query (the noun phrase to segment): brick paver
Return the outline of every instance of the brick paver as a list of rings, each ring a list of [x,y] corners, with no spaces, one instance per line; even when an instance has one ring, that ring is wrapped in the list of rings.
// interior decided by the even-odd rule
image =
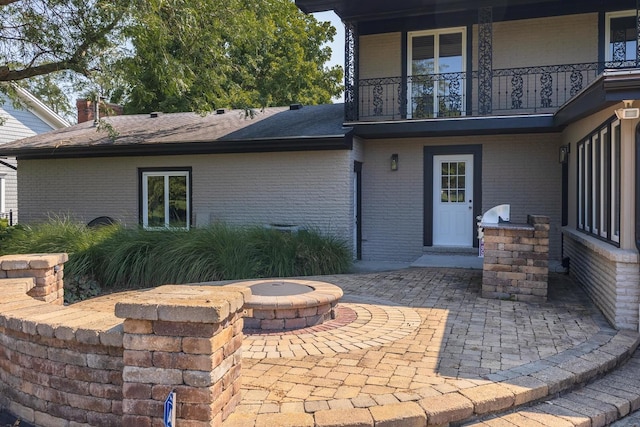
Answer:
[[[395,425],[398,405],[411,404],[417,412],[404,421],[418,424],[444,421],[448,413],[457,420],[511,408],[575,386],[618,365],[637,346],[638,334],[615,331],[572,281],[562,275],[550,275],[548,303],[530,303],[479,298],[482,272],[476,270],[416,268],[382,273],[332,276],[323,276],[321,280],[340,286],[345,293],[337,318],[319,327],[284,333],[247,335],[244,346],[243,375],[243,399],[236,411],[252,414],[266,407],[277,412],[316,414],[323,423],[339,422],[331,411],[348,411],[349,407],[365,411],[376,421]],[[563,420],[573,420],[571,410],[558,405],[553,408],[561,415],[541,411],[512,417],[526,425],[545,425],[544,420],[551,416]],[[563,403],[590,410],[589,402],[594,396],[583,396]],[[625,403],[612,398],[608,402],[608,410]],[[441,402],[441,406],[424,406],[431,402]]]
[[[640,358],[634,358],[624,367],[577,390],[581,385],[616,368],[631,356],[638,344],[638,333],[614,330],[578,287],[566,275],[550,274],[548,302],[532,303],[480,298],[482,271],[444,268],[413,268],[381,273],[323,276],[318,279],[341,287],[344,292],[337,318],[319,326],[283,333],[258,333],[249,330],[243,344],[242,379],[242,399],[235,411],[224,423],[224,427],[351,425],[435,425],[481,417],[476,425],[543,426],[603,425],[640,408]],[[115,301],[105,297],[83,303],[96,311],[111,312]],[[525,404],[550,398],[561,392],[565,393],[553,404],[543,403],[530,407]],[[354,418],[345,421],[341,415],[353,410]]]

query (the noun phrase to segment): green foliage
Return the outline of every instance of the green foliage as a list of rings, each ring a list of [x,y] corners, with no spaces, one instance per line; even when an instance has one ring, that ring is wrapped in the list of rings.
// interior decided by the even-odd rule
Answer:
[[[9,235],[3,240],[0,249],[0,255],[11,254],[44,253],[54,253],[65,252],[69,254],[69,260],[65,265],[65,274],[71,278],[95,275],[95,261],[100,243],[104,241],[120,227],[116,226],[90,229],[80,223],[75,222],[68,218],[62,217],[56,217],[45,223],[32,227],[16,225]]]
[[[111,48],[120,44],[120,26],[128,21],[131,11],[135,10],[135,2],[123,0],[10,0],[0,3],[0,77],[0,81],[16,81],[66,70],[88,75],[95,64],[95,60],[104,54]]]
[[[75,275],[71,277],[65,277],[64,282],[65,298],[65,302],[70,303],[74,303],[100,295],[101,289],[99,283],[92,276],[86,275]]]
[[[286,105],[296,102],[310,105],[328,103],[342,92],[342,67],[324,67],[332,53],[327,45],[337,33],[329,22],[320,23],[312,16],[303,14],[292,0],[149,0],[141,1],[119,0],[11,0],[0,5],[0,82],[17,82],[33,91],[57,112],[68,117],[73,109],[61,88],[66,85],[90,98],[97,93],[112,102],[124,105],[126,114],[155,111],[174,112],[194,111],[204,113],[227,107],[243,109]],[[0,86],[0,91],[11,97],[10,89]]]
[[[114,65],[126,78],[130,93],[124,109],[129,113],[140,113],[152,111],[176,112],[189,111],[207,112],[222,107],[243,108],[285,105],[295,102],[306,104],[328,103],[341,92],[342,67],[325,68],[324,64],[330,59],[331,51],[325,44],[333,40],[335,29],[328,23],[320,23],[313,17],[302,13],[291,0],[250,1],[246,0],[150,0],[140,7],[137,23],[127,30],[137,55],[122,60]]]
[[[118,225],[90,228],[65,218],[57,218],[43,224],[14,230],[1,242],[0,254],[25,253],[68,252],[70,261],[65,265],[65,299],[70,303],[96,295],[102,290],[149,287],[165,284],[173,284],[266,277],[282,277],[344,273],[351,265],[351,254],[345,242],[334,237],[307,230],[291,233],[261,227],[247,228],[236,228],[221,224],[184,231],[173,230],[147,231],[138,228],[130,229]]]
[[[8,219],[4,218],[0,218],[0,247],[2,247],[2,241],[8,238],[15,229],[15,227],[13,227],[9,226],[9,222]]]

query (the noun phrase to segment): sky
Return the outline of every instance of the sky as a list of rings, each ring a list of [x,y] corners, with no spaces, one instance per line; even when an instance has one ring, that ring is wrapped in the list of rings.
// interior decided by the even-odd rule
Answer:
[[[345,56],[344,49],[345,34],[344,27],[339,17],[332,11],[330,12],[313,13],[314,17],[320,21],[330,21],[332,25],[336,28],[337,32],[333,42],[329,44],[332,50],[332,57],[329,63],[325,64],[329,67],[336,65],[340,65],[344,68],[344,60]],[[341,96],[333,100],[333,102],[343,102],[342,96]]]

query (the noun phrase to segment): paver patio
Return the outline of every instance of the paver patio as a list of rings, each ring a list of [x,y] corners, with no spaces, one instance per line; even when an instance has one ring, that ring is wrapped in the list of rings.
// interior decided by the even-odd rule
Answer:
[[[435,425],[502,410],[539,399],[570,388],[610,369],[629,357],[638,344],[638,333],[614,330],[578,287],[566,275],[550,274],[549,301],[545,303],[528,303],[480,298],[482,271],[444,268],[412,268],[381,273],[323,276],[318,279],[340,286],[345,293],[336,319],[317,327],[282,333],[262,333],[250,331],[245,339],[243,357],[243,398],[235,413],[225,422],[225,426],[277,425],[284,420],[297,420],[306,425],[372,425],[388,421],[389,425],[413,425],[408,423]],[[330,421],[352,412],[360,421],[351,418],[339,424]],[[404,420],[393,420],[398,413],[407,413]]]

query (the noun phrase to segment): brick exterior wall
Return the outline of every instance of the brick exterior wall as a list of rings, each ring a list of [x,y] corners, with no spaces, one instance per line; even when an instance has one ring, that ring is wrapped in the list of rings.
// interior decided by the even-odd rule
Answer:
[[[635,250],[625,250],[617,248],[567,227],[564,232],[564,255],[570,259],[570,274],[582,287],[603,313],[609,322],[616,328],[638,330],[639,324],[640,290],[640,273],[638,255]]]
[[[240,399],[242,308],[249,291],[243,288],[202,286],[162,286],[150,291],[125,293],[114,310],[124,321],[114,314],[113,301],[102,307],[97,302],[66,307],[55,304],[56,300],[40,301],[28,295],[43,286],[36,286],[39,277],[0,278],[0,407],[27,422],[42,427],[76,426],[155,426],[161,424],[164,400],[172,389],[176,392],[177,424],[186,427],[220,426]],[[25,264],[36,274],[54,258],[64,263],[66,254],[0,257],[2,271],[26,271]]]
[[[484,228],[484,248],[482,298],[495,298],[534,302],[545,302],[547,298],[548,274],[549,224],[549,218],[542,216],[529,216],[527,224],[482,224]]]
[[[30,223],[46,220],[49,214],[69,215],[85,223],[103,214],[121,220],[127,225],[138,225],[138,167],[193,167],[193,216],[196,226],[217,220],[239,225],[280,223],[315,227],[353,242],[354,229],[353,212],[353,160],[363,160],[362,196],[363,259],[413,261],[423,252],[424,195],[424,145],[483,144],[483,204],[478,214],[498,204],[511,203],[512,222],[526,222],[526,212],[550,216],[550,259],[560,259],[561,167],[557,161],[559,138],[554,134],[534,135],[358,140],[352,151],[208,155],[194,156],[107,158],[95,159],[21,160],[19,169],[21,198],[21,222]],[[400,169],[396,172],[390,172],[389,160],[392,153],[399,153]]]
[[[593,13],[585,14],[520,20],[493,23],[493,69],[581,63],[598,62],[598,13]],[[477,67],[477,47],[473,50],[475,67]]]
[[[32,223],[46,220],[49,215],[67,215],[86,223],[97,217],[107,215],[132,226],[138,225],[138,168],[155,167],[192,167],[192,195],[193,207],[192,218],[197,226],[219,220],[234,225],[292,224],[303,227],[310,226],[353,242],[353,159],[351,150],[336,151],[232,154],[216,155],[43,160],[21,160],[19,170],[20,200],[21,222]]]
[[[561,166],[556,159],[560,142],[559,135],[552,134],[534,135],[504,135],[467,137],[364,140],[363,189],[363,258],[367,260],[396,260],[411,261],[423,254],[424,200],[424,167],[431,173],[431,165],[424,165],[424,145],[449,145],[482,144],[483,157],[482,168],[482,207],[474,207],[474,213],[483,213],[494,206],[506,203],[511,204],[511,222],[526,223],[528,213],[550,216],[550,259],[559,261],[561,242]],[[397,152],[399,156],[399,169],[395,172],[390,171],[390,155]]]

